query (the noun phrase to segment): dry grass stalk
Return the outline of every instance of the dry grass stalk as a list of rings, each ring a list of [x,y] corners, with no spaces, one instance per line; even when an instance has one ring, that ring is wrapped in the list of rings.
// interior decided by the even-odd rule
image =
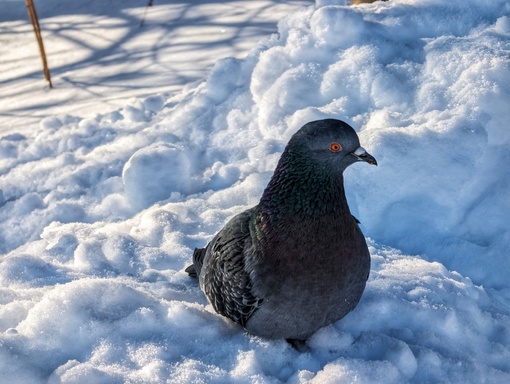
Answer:
[[[43,42],[38,18],[35,7],[32,0],[26,0],[26,4],[29,16],[35,32],[43,64],[44,77],[48,82],[50,88],[53,88],[52,85],[50,73],[47,61]]]

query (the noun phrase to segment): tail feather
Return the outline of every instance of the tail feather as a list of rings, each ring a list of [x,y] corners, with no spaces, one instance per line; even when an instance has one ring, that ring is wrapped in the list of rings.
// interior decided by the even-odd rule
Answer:
[[[189,275],[189,276],[193,278],[197,278],[200,274],[204,259],[206,251],[206,248],[195,248],[193,255],[193,264],[187,267],[185,270]]]
[[[185,272],[189,274],[190,277],[193,278],[197,279],[198,278],[198,274],[197,273],[194,265],[189,265],[185,270]]]

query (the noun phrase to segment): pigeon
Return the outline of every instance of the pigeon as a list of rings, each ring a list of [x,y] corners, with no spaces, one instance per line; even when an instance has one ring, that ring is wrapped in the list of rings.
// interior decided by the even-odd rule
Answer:
[[[291,343],[304,342],[319,329],[337,321],[355,308],[363,294],[370,269],[370,256],[365,238],[358,225],[358,221],[350,212],[344,191],[343,172],[351,163],[362,162],[377,165],[377,160],[361,146],[355,130],[345,122],[333,118],[308,122],[292,136],[280,158],[273,175],[263,193],[258,205],[234,216],[213,238],[205,248],[194,249],[193,264],[185,270],[192,277],[198,278],[200,286],[215,311],[243,327],[250,334],[269,339],[285,339]]]

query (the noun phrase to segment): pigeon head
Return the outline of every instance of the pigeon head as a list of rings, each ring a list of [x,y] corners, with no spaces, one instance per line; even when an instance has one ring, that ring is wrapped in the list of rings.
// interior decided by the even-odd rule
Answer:
[[[343,121],[332,119],[324,119],[310,122],[305,125],[296,133],[292,137],[286,149],[286,151],[307,157],[315,163],[328,169],[332,168],[338,172],[342,172],[350,165],[356,162],[362,161],[370,164],[377,165],[376,159],[365,150],[360,144],[359,139],[354,129],[349,125]]]
[[[353,128],[343,121],[332,119],[326,119],[308,123],[292,136],[280,158],[273,175],[260,200],[259,209],[261,215],[273,218],[303,214],[310,216],[320,216],[330,212],[337,212],[348,209],[344,193],[343,172],[349,165],[361,161],[376,165],[376,159],[364,150],[361,146],[357,135]]]

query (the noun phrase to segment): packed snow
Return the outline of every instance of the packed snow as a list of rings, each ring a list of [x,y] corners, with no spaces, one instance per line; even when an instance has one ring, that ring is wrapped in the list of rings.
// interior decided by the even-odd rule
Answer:
[[[60,112],[43,118],[33,133],[11,129],[0,137],[0,381],[12,383],[421,383],[510,383],[510,227],[508,219],[510,211],[510,3],[505,0],[482,2],[475,0],[395,0],[352,6],[341,0],[317,0],[316,4],[296,10],[279,21],[278,32],[254,44],[245,57],[219,59],[205,80],[176,93],[156,93],[126,101],[122,107],[90,117]],[[289,137],[307,121],[329,117],[343,119],[357,129],[362,145],[378,159],[378,168],[355,164],[344,173],[351,211],[361,222],[372,255],[372,269],[366,290],[357,308],[343,319],[317,332],[299,352],[284,341],[270,341],[252,336],[214,313],[197,284],[184,273],[195,247],[203,247],[230,217],[256,204]]]
[[[313,4],[313,0],[189,1],[153,0],[153,7],[146,7],[148,0],[92,0],[82,1],[60,0],[34,0],[40,23],[54,88],[51,92],[43,85],[41,60],[33,29],[28,18],[25,0],[0,0],[0,95],[0,131],[10,127],[23,132],[33,132],[42,118],[65,113],[83,117],[106,113],[124,106],[131,97],[148,97],[154,94],[174,94],[203,80],[218,59],[229,56],[242,57],[261,39],[275,32],[277,21],[291,11],[303,6]]]

